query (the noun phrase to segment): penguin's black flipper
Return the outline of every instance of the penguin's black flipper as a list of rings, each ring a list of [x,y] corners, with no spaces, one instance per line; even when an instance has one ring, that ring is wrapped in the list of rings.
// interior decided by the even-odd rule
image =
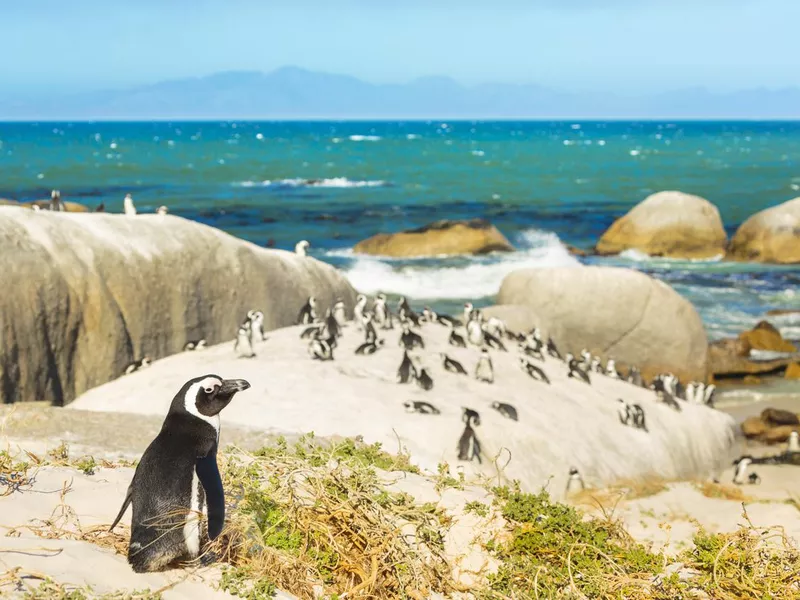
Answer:
[[[196,472],[205,492],[208,518],[208,536],[210,540],[217,539],[223,528],[225,515],[224,490],[216,459],[216,451],[212,451],[207,456],[196,459]]]
[[[123,516],[126,511],[132,500],[133,486],[133,480],[128,488],[126,495],[121,508],[117,516],[110,527],[109,532],[113,530],[114,528],[119,522]]]

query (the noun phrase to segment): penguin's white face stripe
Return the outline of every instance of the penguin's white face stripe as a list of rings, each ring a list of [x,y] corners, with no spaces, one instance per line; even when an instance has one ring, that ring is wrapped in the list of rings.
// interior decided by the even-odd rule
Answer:
[[[207,416],[200,413],[196,406],[196,399],[197,395],[201,389],[208,393],[213,392],[214,387],[219,387],[223,384],[219,379],[212,377],[206,377],[206,378],[194,384],[188,389],[184,398],[184,405],[187,412],[192,415],[206,422],[213,426],[218,436],[219,435],[220,427],[219,415]]]

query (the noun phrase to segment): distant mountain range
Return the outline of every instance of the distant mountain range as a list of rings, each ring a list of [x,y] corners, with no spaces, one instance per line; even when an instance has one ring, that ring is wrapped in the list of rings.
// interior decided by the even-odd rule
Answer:
[[[789,119],[800,118],[800,89],[769,90],[759,89],[720,94],[696,88],[634,98],[596,93],[564,93],[536,85],[488,84],[466,87],[447,77],[424,77],[405,84],[372,84],[350,76],[314,72],[294,67],[285,67],[269,73],[253,72],[223,72],[199,78],[171,80],[127,89],[77,94],[23,97],[0,97],[0,120],[171,119],[300,119],[323,118],[333,119],[502,118],[731,118]]]

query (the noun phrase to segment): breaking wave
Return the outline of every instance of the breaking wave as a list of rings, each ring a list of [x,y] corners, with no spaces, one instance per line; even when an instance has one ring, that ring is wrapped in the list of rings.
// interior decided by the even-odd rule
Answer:
[[[351,180],[345,177],[336,177],[334,178],[308,179],[298,178],[291,178],[275,180],[251,181],[236,182],[234,185],[241,187],[298,187],[321,188],[349,188],[372,187],[384,187],[390,184],[382,180]]]

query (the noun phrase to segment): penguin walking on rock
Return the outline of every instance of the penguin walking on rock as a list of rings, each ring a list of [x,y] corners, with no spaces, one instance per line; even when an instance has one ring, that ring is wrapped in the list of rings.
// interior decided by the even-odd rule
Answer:
[[[408,401],[403,403],[407,413],[431,414],[436,415],[440,414],[440,410],[430,403],[422,401]]]
[[[253,347],[252,338],[249,324],[247,325],[242,325],[238,328],[236,340],[234,346],[234,352],[237,352],[240,358],[252,358],[256,356]]]
[[[561,360],[562,356],[557,347],[554,340],[549,336],[547,343],[547,351],[550,356],[557,359]]]
[[[466,375],[468,374],[465,368],[457,361],[447,356],[445,353],[440,354],[443,361],[443,368],[447,371],[455,374]]]
[[[263,325],[264,321],[264,316],[263,312],[254,310],[250,314],[249,320],[251,341],[251,346],[255,348],[255,342],[262,342],[268,339],[264,331]]]
[[[520,365],[523,370],[534,380],[541,381],[550,385],[550,381],[545,372],[540,368],[524,358],[520,358]]]
[[[619,380],[621,377],[620,373],[617,371],[616,366],[614,359],[608,359],[607,364],[606,362],[605,372],[608,377]]]
[[[336,346],[336,337],[331,337],[327,339],[316,338],[312,340],[309,346],[309,354],[313,360],[330,361],[334,360],[333,350]]]
[[[333,317],[336,321],[340,329],[346,325],[346,314],[345,305],[341,298],[337,298],[334,304],[332,312]]]
[[[648,432],[645,419],[645,413],[642,407],[638,404],[632,404],[631,407],[633,423],[633,426],[638,429]]]
[[[220,423],[219,413],[230,403],[235,394],[248,389],[251,385],[243,379],[224,379],[215,375],[207,375],[187,381],[173,399],[161,430],[145,451],[137,467],[121,508],[110,529],[115,527],[131,504],[133,509],[128,555],[128,561],[136,573],[159,571],[176,562],[196,559],[201,553],[203,542],[216,540],[223,528],[225,516],[224,488],[217,464]],[[203,531],[200,518],[204,510],[207,514],[207,529]]]
[[[417,347],[424,349],[425,347],[423,339],[420,335],[410,330],[408,322],[402,324],[402,333],[400,337],[399,344],[407,350],[412,350]]]
[[[491,348],[506,352],[508,351],[506,347],[500,339],[488,331],[484,331],[483,334],[485,344]]]
[[[568,363],[568,377],[578,379],[590,385],[591,385],[590,378],[588,374],[581,366],[575,358],[571,358]]]
[[[427,370],[421,363],[419,357],[415,357],[412,361],[415,379],[419,387],[425,391],[429,391],[434,387],[434,383]]]
[[[585,483],[582,477],[577,468],[571,467],[569,472],[567,484],[566,489],[566,497],[575,492],[585,490]]]
[[[469,409],[465,409],[462,419],[466,423],[465,428],[457,444],[458,460],[470,462],[475,459],[479,464],[482,463],[481,450],[481,446],[472,425],[479,426],[480,424],[478,413]]]
[[[355,355],[369,355],[373,354],[377,351],[384,346],[385,340],[382,339],[375,342],[366,342],[358,347],[355,351]]]
[[[126,375],[131,374],[144,368],[150,366],[151,362],[150,357],[145,356],[141,359],[133,362],[126,367],[125,372]]]
[[[460,335],[456,332],[454,327],[451,327],[451,332],[448,339],[448,344],[452,346],[457,347],[466,348],[467,344],[463,336]]]
[[[359,294],[354,308],[354,319],[357,329],[364,329],[364,323],[365,311],[367,302],[367,298],[365,295]]]
[[[479,381],[492,384],[494,381],[494,374],[492,361],[487,349],[485,347],[482,351],[476,366],[475,374],[475,378]]]
[[[205,339],[201,339],[197,340],[193,340],[189,341],[184,345],[183,351],[198,351],[206,349],[207,343]]]
[[[314,296],[310,296],[306,302],[302,307],[299,313],[297,321],[298,324],[308,325],[317,321],[316,304],[316,299]]]
[[[515,407],[511,405],[506,403],[496,402],[492,402],[491,407],[499,412],[503,416],[514,421],[518,421],[518,413]]]
[[[407,351],[404,351],[403,358],[399,367],[396,378],[397,382],[401,384],[406,384],[410,382],[412,375],[413,365],[410,357]]]
[[[308,255],[308,250],[310,247],[310,243],[305,240],[300,240],[295,246],[295,252],[298,256],[305,257]]]
[[[411,307],[406,297],[401,297],[401,298],[398,304],[398,315],[401,322],[405,323],[409,323],[415,327],[419,327],[421,322],[420,316],[415,313]]]
[[[627,381],[632,384],[639,387],[644,387],[644,383],[641,374],[637,366],[632,366],[629,370]]]
[[[386,295],[384,294],[378,294],[375,301],[373,309],[374,321],[380,329],[388,330],[393,328],[392,321],[392,314],[388,305]]]
[[[374,319],[373,315],[367,314],[364,318],[363,325],[365,333],[365,343],[370,344],[375,344],[377,340],[377,333],[374,324]]]
[[[466,327],[467,333],[467,341],[474,346],[483,346],[485,338],[485,333],[483,330],[480,319],[480,313],[476,310],[472,310],[471,315],[471,319],[467,323]]]

